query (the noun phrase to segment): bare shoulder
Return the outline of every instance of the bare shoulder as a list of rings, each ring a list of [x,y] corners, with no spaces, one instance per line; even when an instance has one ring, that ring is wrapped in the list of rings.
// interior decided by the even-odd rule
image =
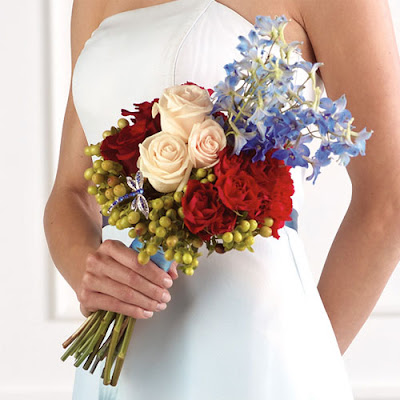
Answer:
[[[106,0],[74,0],[72,8],[70,31],[71,31],[71,53],[72,71],[77,59],[85,43],[90,37],[93,31],[96,29],[103,18]]]

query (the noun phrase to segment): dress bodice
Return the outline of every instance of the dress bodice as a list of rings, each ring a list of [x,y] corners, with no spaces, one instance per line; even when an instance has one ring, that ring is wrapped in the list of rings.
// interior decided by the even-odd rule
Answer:
[[[248,34],[253,27],[251,23],[232,9],[214,0],[173,0],[162,4],[121,12],[105,18],[93,32],[79,55],[73,74],[72,89],[74,103],[88,143],[98,143],[102,138],[102,132],[114,125],[121,116],[121,108],[133,110],[133,104],[152,100],[160,96],[164,88],[190,81],[207,88],[212,88],[226,76],[224,65],[242,57],[239,51],[236,47],[239,43],[238,36]],[[302,182],[305,172],[304,168],[297,167],[292,170],[296,191],[293,197],[294,208],[299,211],[301,207],[303,195]],[[296,77],[297,82],[305,80],[301,70]],[[311,85],[306,88],[306,96],[312,96]],[[301,59],[300,54],[293,55]]]

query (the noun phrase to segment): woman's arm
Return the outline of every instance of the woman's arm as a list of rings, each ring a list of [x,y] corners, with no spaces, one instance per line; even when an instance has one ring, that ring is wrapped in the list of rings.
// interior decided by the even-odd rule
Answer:
[[[156,310],[157,303],[164,302],[162,295],[170,285],[164,285],[163,280],[171,277],[175,279],[177,275],[175,268],[168,274],[150,262],[145,268],[137,262],[136,252],[117,241],[106,241],[102,244],[102,220],[99,206],[93,197],[86,192],[88,184],[83,177],[83,171],[91,165],[90,159],[82,153],[87,142],[74,106],[70,84],[70,90],[64,120],[58,167],[55,182],[44,213],[44,226],[49,249],[54,262],[60,272],[74,290],[81,303],[81,310],[85,315],[100,308],[130,315],[136,318],[145,318],[144,310]],[[101,7],[96,0],[75,0],[71,20],[71,36],[72,70],[85,43],[102,18]]]
[[[301,0],[300,5],[304,25],[312,44],[317,60],[326,64],[320,69],[328,95],[335,99],[345,93],[348,100],[348,107],[355,119],[354,123],[359,131],[365,126],[370,130],[374,130],[372,137],[367,141],[366,156],[352,159],[347,168],[352,184],[352,199],[348,210],[332,245],[318,284],[318,289],[334,329],[340,349],[344,353],[371,313],[400,258],[400,62],[387,0]]]

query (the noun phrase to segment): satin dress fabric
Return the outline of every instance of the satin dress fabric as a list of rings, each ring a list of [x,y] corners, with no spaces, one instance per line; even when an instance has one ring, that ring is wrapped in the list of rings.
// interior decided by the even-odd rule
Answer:
[[[254,253],[234,251],[206,257],[207,249],[201,249],[203,255],[193,277],[181,273],[169,290],[172,297],[167,309],[146,320],[137,320],[118,387],[103,386],[100,376],[102,365],[92,375],[81,368],[76,369],[73,400],[245,400],[353,400],[351,385],[331,324],[320,297],[308,263],[303,244],[296,230],[286,226],[279,231],[280,239],[256,237]],[[254,25],[230,8],[214,0],[174,0],[162,4],[118,13],[104,19],[86,42],[74,68],[72,86],[74,104],[89,144],[102,141],[102,132],[117,123],[122,108],[133,110],[133,104],[158,98],[164,88],[190,81],[210,89],[225,77],[224,65],[242,57],[236,47],[239,43],[238,36],[248,34]],[[305,170],[298,167],[291,170],[295,186],[294,207],[301,215]],[[119,231],[112,225],[103,228],[103,240],[109,238],[123,241],[128,247],[131,242],[126,231]],[[296,82],[304,82],[305,76],[298,72]],[[312,97],[311,88],[307,85],[307,96]],[[323,89],[323,82],[318,79],[318,83]]]

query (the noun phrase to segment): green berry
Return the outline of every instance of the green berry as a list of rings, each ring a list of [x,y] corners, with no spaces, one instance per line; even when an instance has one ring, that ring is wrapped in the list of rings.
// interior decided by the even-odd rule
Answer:
[[[156,245],[151,243],[146,245],[146,252],[151,256],[155,255],[158,251],[158,246],[156,246]]]
[[[116,222],[116,228],[120,230],[124,229],[122,223],[122,219],[118,219]]]
[[[206,177],[207,176],[207,172],[206,169],[202,168],[198,168],[200,169],[197,169],[196,174],[195,173],[196,177],[196,178],[201,179]]]
[[[84,150],[84,154],[87,156],[91,156],[92,155],[91,152],[91,147],[89,146],[85,146]]]
[[[194,273],[194,269],[191,267],[189,267],[187,268],[183,271],[186,275],[192,276]]]
[[[137,224],[140,220],[140,213],[137,211],[131,211],[128,215],[128,219],[129,223],[133,225]]]
[[[152,208],[156,210],[160,210],[164,207],[164,203],[162,199],[161,198],[157,198],[152,201]]]
[[[191,254],[187,252],[185,252],[182,257],[182,261],[186,264],[191,264],[193,260],[193,258]]]
[[[135,229],[138,236],[143,236],[147,231],[147,227],[145,223],[141,222],[135,226]]]
[[[101,168],[106,171],[109,171],[113,169],[113,162],[110,160],[106,160],[101,163]]]
[[[246,237],[246,238],[244,242],[246,245],[247,246],[252,246],[254,243],[255,242],[255,238],[253,236],[250,236]]]
[[[179,263],[183,262],[182,261],[182,253],[178,251],[176,252],[175,252],[174,256],[174,260]]]
[[[181,219],[185,219],[184,218],[183,208],[181,206],[178,210],[178,214]]]
[[[92,177],[95,172],[94,168],[90,167],[92,168],[87,168],[84,173],[84,178],[87,180],[91,180]]]
[[[116,176],[112,175],[107,178],[107,183],[110,187],[114,187],[120,183],[119,179]]]
[[[97,160],[93,163],[93,167],[96,171],[97,170],[101,168],[102,160]]]
[[[154,209],[152,209],[149,214],[149,219],[153,221],[158,221],[159,218],[158,211]]]
[[[199,238],[195,238],[192,243],[192,244],[195,248],[199,248],[203,245],[203,241]]]
[[[116,220],[113,218],[109,217],[108,219],[108,223],[113,226],[117,225],[116,224]]]
[[[129,125],[129,124],[128,120],[124,118],[120,118],[117,123],[118,127],[121,129],[122,129],[128,125]]]
[[[263,226],[261,227],[259,232],[261,236],[266,237],[270,237],[272,234],[272,229],[270,227],[266,226]]]
[[[174,260],[174,254],[175,254],[173,249],[167,249],[164,253],[164,258],[168,261],[170,261]]]
[[[234,248],[240,251],[244,251],[247,247],[245,243],[243,242],[239,243],[236,243],[234,247],[236,247]]]
[[[94,195],[96,195],[98,192],[98,190],[96,186],[90,185],[92,186],[89,186],[87,190],[89,194]]]
[[[183,196],[183,192],[175,192],[174,194],[174,198],[175,202],[180,203],[182,199]]]
[[[258,222],[256,220],[252,219],[249,221],[250,225],[250,232],[252,232],[257,229],[258,225]]]
[[[97,185],[103,183],[105,180],[104,175],[98,173],[94,173],[91,178],[93,183]]]
[[[155,233],[157,237],[164,238],[166,236],[167,232],[165,228],[161,226],[160,226],[156,228],[156,232]]]
[[[143,265],[147,264],[150,260],[150,256],[145,250],[139,252],[137,257],[138,261],[141,265]]]
[[[137,234],[135,229],[130,229],[128,233],[129,237],[133,239],[137,237]]]
[[[102,135],[103,139],[104,139],[109,136],[111,135],[111,131],[109,130],[105,130]]]
[[[208,179],[206,178],[204,178],[199,181],[204,184],[206,183],[209,183]]]
[[[174,199],[170,196],[166,196],[164,199],[164,209],[167,210],[171,209],[174,205]]]
[[[120,197],[125,195],[127,191],[124,185],[122,184],[117,184],[113,189],[113,191],[116,197]]]
[[[199,263],[198,259],[196,258],[194,258],[191,264],[191,267],[195,268],[198,267]]]
[[[168,209],[166,213],[166,217],[170,218],[171,220],[175,220],[177,215],[177,213],[175,209],[171,208],[172,209]]]
[[[98,204],[102,205],[106,203],[107,201],[107,199],[105,195],[103,194],[97,194],[96,196],[96,200]]]
[[[125,229],[131,226],[131,224],[130,224],[127,216],[124,216],[122,219],[121,226],[122,224],[123,229]]]
[[[241,222],[240,220],[239,226],[239,230],[240,228],[241,232],[245,232],[249,231],[250,227],[250,222],[246,220],[242,220]]]
[[[158,225],[156,221],[151,221],[148,226],[149,233],[150,232],[154,234],[156,233],[156,228],[157,230]]]
[[[167,240],[166,238],[166,243],[169,248],[174,248],[178,242],[178,237],[175,235],[170,235],[172,236],[168,236]]]
[[[115,208],[115,209],[112,210],[111,215],[110,215],[113,219],[118,220],[120,216],[120,212],[119,210]]]
[[[172,222],[170,218],[166,216],[162,216],[159,221],[161,227],[168,228],[170,227]]]
[[[107,199],[112,200],[114,199],[114,193],[112,188],[108,188],[105,192],[105,195]]]
[[[104,168],[101,168],[101,167],[97,169],[96,172],[103,175],[107,175],[109,173],[103,169]]]
[[[211,182],[211,183],[216,181],[216,175],[214,174],[209,174],[207,177],[208,181]]]
[[[233,241],[234,238],[232,233],[230,232],[225,232],[222,236],[222,238],[225,243],[229,243]]]
[[[235,231],[233,235],[233,238],[234,242],[239,243],[243,240],[243,236],[242,235],[239,231]]]
[[[264,219],[264,225],[268,227],[272,227],[274,223],[274,220],[272,218],[268,217]]]

